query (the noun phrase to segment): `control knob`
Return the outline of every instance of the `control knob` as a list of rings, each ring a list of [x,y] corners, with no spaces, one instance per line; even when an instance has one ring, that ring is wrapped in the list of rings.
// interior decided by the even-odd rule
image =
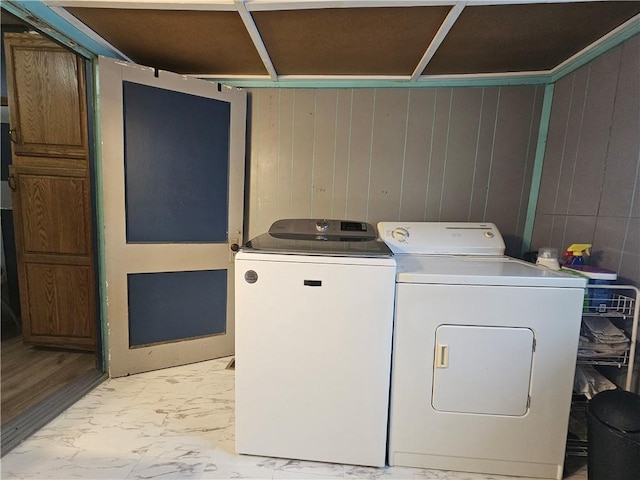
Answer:
[[[318,220],[316,223],[316,229],[320,232],[326,232],[329,228],[329,222],[326,220]]]
[[[406,242],[409,236],[409,233],[407,229],[403,228],[395,228],[391,233],[392,237],[400,242]]]

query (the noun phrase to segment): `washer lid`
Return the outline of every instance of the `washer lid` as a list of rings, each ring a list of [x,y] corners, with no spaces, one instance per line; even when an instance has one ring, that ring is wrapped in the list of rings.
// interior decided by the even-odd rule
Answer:
[[[336,239],[320,236],[316,237],[286,236],[280,236],[269,233],[265,233],[247,242],[241,250],[263,253],[281,253],[295,255],[326,255],[344,257],[390,257],[394,255],[382,240],[375,239],[354,240]]]
[[[249,241],[242,249],[261,253],[295,254],[300,255],[347,256],[362,257],[389,257],[393,255],[388,246],[378,238],[375,228],[367,222],[343,220],[321,219],[283,219],[275,222],[270,228],[268,233],[259,236]]]
[[[245,244],[241,250],[262,253],[271,253],[305,255],[345,256],[368,257],[390,257],[394,255],[385,243],[377,239],[362,240],[328,239],[321,236],[316,238],[308,237],[297,237],[293,238],[287,237],[281,237],[267,233],[254,238]]]
[[[396,255],[398,283],[474,285],[513,286],[568,287],[585,288],[587,279],[565,273],[554,271],[519,260],[504,256],[496,257],[469,256],[423,255]]]

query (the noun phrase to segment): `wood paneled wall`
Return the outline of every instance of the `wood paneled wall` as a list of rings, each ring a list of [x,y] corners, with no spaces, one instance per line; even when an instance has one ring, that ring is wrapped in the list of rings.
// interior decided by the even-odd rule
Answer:
[[[248,239],[264,233],[275,219],[301,217],[346,218],[374,223],[385,220],[428,221],[484,221],[496,223],[505,237],[509,254],[519,255],[526,213],[544,88],[535,86],[516,87],[400,89],[250,89],[249,94],[249,183],[247,190]]]
[[[640,285],[640,34],[636,36],[558,82],[555,87],[550,126],[532,242],[533,249],[547,246],[563,249],[572,243],[593,243],[592,263],[618,272],[620,281]]]

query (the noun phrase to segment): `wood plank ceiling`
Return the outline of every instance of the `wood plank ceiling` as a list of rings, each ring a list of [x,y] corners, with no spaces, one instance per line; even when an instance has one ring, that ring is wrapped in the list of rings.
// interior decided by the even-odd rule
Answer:
[[[525,76],[549,74],[585,51],[596,48],[605,39],[626,26],[640,22],[640,1],[492,1],[481,0],[461,2],[454,1],[350,0],[339,1],[319,0],[295,1],[248,0],[188,1],[92,1],[46,1],[60,13],[71,16],[80,28],[104,41],[131,61],[165,70],[211,78],[264,79],[272,81],[299,79],[374,79],[409,80],[466,75]]]

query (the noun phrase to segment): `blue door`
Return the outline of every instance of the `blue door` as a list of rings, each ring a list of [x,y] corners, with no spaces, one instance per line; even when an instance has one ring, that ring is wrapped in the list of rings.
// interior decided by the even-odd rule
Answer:
[[[99,126],[103,228],[107,332],[110,376],[119,376],[232,355],[234,343],[233,266],[234,244],[240,244],[242,237],[246,92],[203,81],[101,57],[98,70]]]

